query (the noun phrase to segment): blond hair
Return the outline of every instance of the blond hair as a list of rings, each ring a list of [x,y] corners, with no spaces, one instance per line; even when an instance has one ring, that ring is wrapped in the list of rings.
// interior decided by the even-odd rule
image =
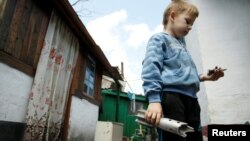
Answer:
[[[172,0],[172,1],[165,10],[163,16],[163,22],[164,28],[168,23],[168,18],[171,12],[173,11],[177,13],[178,14],[180,14],[184,12],[187,12],[193,16],[198,17],[199,13],[199,12],[196,6],[186,1],[182,0]]]

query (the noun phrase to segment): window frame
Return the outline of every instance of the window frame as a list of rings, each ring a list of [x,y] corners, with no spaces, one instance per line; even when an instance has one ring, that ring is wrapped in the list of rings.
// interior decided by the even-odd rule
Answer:
[[[84,94],[90,97],[94,98],[95,96],[95,91],[96,75],[96,62],[91,55],[87,55],[86,60],[86,65],[83,73],[84,75],[81,83],[82,87],[82,90]],[[92,83],[90,85],[92,85],[92,90],[91,95],[89,92],[90,86],[88,85],[85,85],[86,83],[86,81],[88,81],[87,83]],[[85,90],[85,86],[89,86],[87,88],[87,91]],[[89,75],[87,74],[92,75],[92,77],[90,76],[86,76]],[[89,68],[92,67],[94,68]]]

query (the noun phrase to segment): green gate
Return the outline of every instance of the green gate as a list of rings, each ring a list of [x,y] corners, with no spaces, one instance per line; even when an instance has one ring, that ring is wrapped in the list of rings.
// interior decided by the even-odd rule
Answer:
[[[131,101],[128,96],[127,93],[117,92],[118,91],[104,89],[103,91],[102,89],[102,106],[99,117],[99,121],[104,121],[119,122],[124,124],[123,129],[123,136],[129,137],[133,136],[136,131],[136,129],[137,129],[141,128],[138,126],[140,125],[135,122],[135,113],[132,112],[131,108]],[[146,109],[148,104],[147,103],[145,96],[140,95],[136,95],[135,97],[136,103],[136,111],[141,108],[142,108]]]

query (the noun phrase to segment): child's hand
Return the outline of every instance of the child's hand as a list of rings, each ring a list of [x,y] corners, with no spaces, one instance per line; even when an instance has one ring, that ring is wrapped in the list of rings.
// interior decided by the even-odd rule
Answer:
[[[218,69],[217,65],[214,69],[210,70],[209,70],[207,74],[204,74],[200,76],[201,81],[215,81],[224,76],[224,71],[227,69],[223,69],[219,67]]]
[[[147,110],[145,114],[145,118],[147,122],[152,124],[155,125],[159,125],[160,120],[163,115],[161,103],[149,103]]]

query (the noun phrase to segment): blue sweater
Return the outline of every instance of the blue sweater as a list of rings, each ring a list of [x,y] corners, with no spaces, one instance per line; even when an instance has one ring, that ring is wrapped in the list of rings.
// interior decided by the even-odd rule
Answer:
[[[144,92],[148,99],[150,103],[153,102],[161,102],[161,93],[173,92],[183,94],[195,98],[197,98],[196,94],[199,90],[199,86],[200,82],[196,67],[190,55],[185,46],[184,38],[177,39],[172,36],[166,33],[162,32],[154,35],[149,39],[148,43],[145,57],[143,61],[142,76]]]

